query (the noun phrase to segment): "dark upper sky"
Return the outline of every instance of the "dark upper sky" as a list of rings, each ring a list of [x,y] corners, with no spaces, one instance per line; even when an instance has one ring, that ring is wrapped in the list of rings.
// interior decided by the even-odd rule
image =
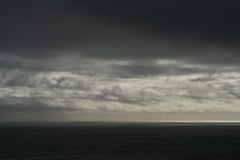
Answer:
[[[240,16],[240,2],[237,0],[221,0],[215,1],[203,0],[199,1],[185,0],[181,1],[177,0],[165,0],[161,1],[155,0],[123,0],[119,1],[113,0],[74,0],[64,1],[60,0],[44,1],[20,1],[2,0],[0,6],[0,18],[1,22],[0,31],[0,51],[7,53],[21,54],[26,56],[35,57],[49,55],[49,50],[59,49],[57,50],[85,50],[85,56],[107,58],[137,58],[166,57],[174,57],[189,56],[203,53],[197,53],[202,49],[210,47],[226,47],[233,50],[233,55],[236,56],[235,50],[238,50],[238,46],[240,39],[240,21],[238,20]],[[158,46],[162,45],[160,52]]]

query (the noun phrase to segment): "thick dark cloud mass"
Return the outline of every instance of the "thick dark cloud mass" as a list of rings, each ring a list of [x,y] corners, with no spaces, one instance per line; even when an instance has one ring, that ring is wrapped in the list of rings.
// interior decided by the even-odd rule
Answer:
[[[20,112],[25,113],[34,112],[38,117],[48,112],[54,113],[56,117],[69,112],[77,112],[81,115],[92,114],[102,117],[106,114],[143,113],[173,113],[177,114],[184,113],[218,113],[222,115],[228,112],[240,113],[240,71],[240,20],[240,2],[236,0],[221,0],[217,1],[203,0],[100,0],[26,0],[22,1],[8,0],[0,0],[0,114],[6,117],[19,117],[14,114]]]
[[[227,56],[233,59],[238,56],[239,49],[238,45],[240,41],[240,23],[238,19],[240,15],[240,3],[235,0],[206,1],[208,0],[199,1],[183,0],[184,1],[172,0],[165,1],[149,0],[133,0],[121,1],[105,0],[99,1],[95,0],[67,1],[13,1],[3,0],[1,3],[0,51],[33,58],[38,57],[44,58],[54,54],[59,54],[56,50],[60,50],[73,51],[77,54],[85,57],[110,58],[186,58],[199,57],[203,62],[207,57],[209,61],[223,61]],[[228,53],[208,53],[211,51],[218,50],[220,46],[221,49],[226,49]]]
[[[239,33],[238,29],[240,25],[239,21],[237,20],[240,14],[239,7],[239,2],[235,0],[225,1],[227,0],[213,1],[208,1],[206,0],[200,1],[182,0],[184,1],[172,0],[165,0],[161,1],[153,0],[148,1],[144,0],[116,1],[110,0],[101,1],[93,0],[85,1],[91,9],[93,9],[99,14],[100,14],[106,18],[117,21],[119,21],[125,24],[140,25],[147,27],[151,27],[160,32],[162,28],[164,32],[165,31],[169,31],[175,33],[183,33],[201,35],[199,34],[210,35],[214,35],[220,38],[235,38],[239,39]]]

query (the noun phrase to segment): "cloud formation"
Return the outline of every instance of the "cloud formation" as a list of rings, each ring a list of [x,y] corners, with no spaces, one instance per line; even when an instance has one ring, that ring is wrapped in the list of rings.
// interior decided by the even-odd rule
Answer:
[[[1,70],[0,75],[0,96],[1,100],[0,111],[65,111],[72,110],[95,111],[122,111],[145,112],[240,112],[239,104],[240,74],[235,70],[237,66],[226,68],[220,68],[214,65],[202,65],[194,63],[189,63],[176,60],[151,60],[144,62],[136,60],[132,61],[114,60],[99,60],[99,61],[88,59],[82,61],[86,63],[80,63],[72,69],[72,65],[68,66],[63,66],[64,69],[57,67],[61,61],[61,57],[59,62],[56,61],[47,66],[48,62],[44,63],[46,69],[41,70],[41,65],[35,62],[39,68],[36,70],[26,69],[25,67],[11,68],[7,67]],[[19,60],[23,63],[27,63],[30,61],[24,60]]]
[[[2,23],[0,30],[0,111],[13,113],[22,112],[64,112],[73,111],[84,113],[88,112],[99,113],[111,112],[152,113],[166,112],[171,113],[206,113],[215,112],[219,113],[240,112],[239,103],[240,91],[240,65],[239,30],[240,24],[237,20],[240,15],[239,2],[233,0],[228,2],[221,0],[217,2],[184,0],[180,2],[176,0],[160,1],[138,0],[119,1],[105,0],[100,1],[88,0],[29,1],[17,1],[1,0],[0,5],[0,19]]]

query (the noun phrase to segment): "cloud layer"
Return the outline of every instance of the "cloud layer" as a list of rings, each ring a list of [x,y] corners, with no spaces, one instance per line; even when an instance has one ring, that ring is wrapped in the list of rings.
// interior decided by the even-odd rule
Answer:
[[[180,2],[176,0],[159,1],[139,0],[118,1],[106,0],[84,0],[78,1],[74,0],[32,1],[17,1],[1,0],[0,5],[0,36],[0,113],[7,113],[29,112],[37,114],[41,112],[62,113],[73,112],[84,113],[89,112],[103,114],[107,112],[116,113],[158,113],[162,112],[175,113],[219,113],[240,112],[240,71],[240,50],[239,46],[240,40],[240,24],[238,20],[240,13],[240,3],[234,0],[227,1],[223,0],[211,2],[204,0],[198,1],[184,0]]]
[[[221,68],[217,65],[210,65],[193,63],[176,60],[161,59],[155,60],[150,59],[144,63],[140,60],[105,60],[83,59],[78,61],[81,63],[67,63],[73,61],[73,57],[67,58],[56,58],[54,62],[49,63],[49,59],[41,62],[15,58],[11,58],[11,62],[6,60],[6,66],[0,71],[0,98],[1,100],[0,111],[70,111],[74,110],[85,111],[122,111],[145,112],[240,112],[239,103],[240,91],[240,73],[237,72],[238,66],[234,65],[225,66]],[[8,67],[12,62],[18,62],[16,68]],[[61,60],[65,59],[63,64]]]

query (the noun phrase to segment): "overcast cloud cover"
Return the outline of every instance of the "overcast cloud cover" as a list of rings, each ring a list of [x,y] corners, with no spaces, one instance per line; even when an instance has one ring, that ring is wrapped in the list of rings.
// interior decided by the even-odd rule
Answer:
[[[33,114],[48,113],[60,114],[69,112],[98,114],[111,113],[168,113],[220,113],[240,113],[240,58],[239,51],[240,33],[239,29],[240,3],[236,0],[205,1],[175,0],[139,0],[121,1],[105,0],[99,1],[95,0],[65,1],[61,0],[55,1],[24,1],[2,0],[0,4],[0,102],[0,111],[6,117],[14,118],[13,113]]]

